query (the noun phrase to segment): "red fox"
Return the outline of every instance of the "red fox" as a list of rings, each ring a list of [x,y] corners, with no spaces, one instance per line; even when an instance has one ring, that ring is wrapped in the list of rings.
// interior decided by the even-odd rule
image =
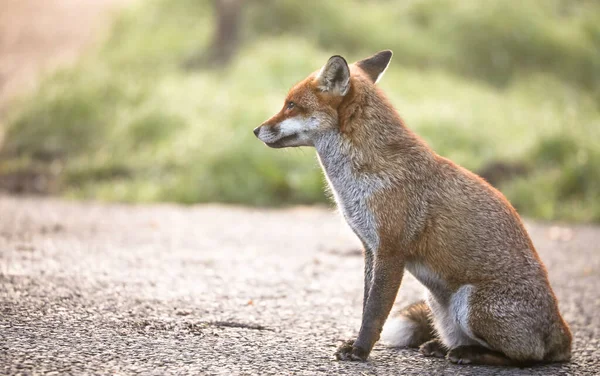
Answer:
[[[324,66],[290,89],[282,110],[254,130],[255,135],[268,146],[275,148],[306,146],[314,146],[338,206],[347,222],[364,246],[364,293],[362,323],[356,340],[347,341],[338,348],[335,355],[338,360],[366,360],[380,336],[394,347],[418,347],[425,356],[445,357],[456,364],[521,365],[543,362],[561,362],[570,360],[572,335],[560,313],[544,267],[516,211],[502,194],[476,175],[433,152],[421,139],[408,129],[382,91],[376,86],[391,61],[392,51],[386,50],[350,65],[340,56],[332,56]],[[405,269],[427,288],[427,298],[404,309],[384,326],[394,303]]]

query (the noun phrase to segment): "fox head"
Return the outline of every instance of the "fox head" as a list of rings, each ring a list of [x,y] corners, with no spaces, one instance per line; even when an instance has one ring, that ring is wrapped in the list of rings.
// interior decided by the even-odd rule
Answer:
[[[290,90],[280,111],[254,130],[254,134],[269,147],[278,148],[304,146],[314,146],[317,138],[325,132],[340,129],[340,120],[339,107],[346,100],[351,100],[351,93],[356,90],[375,85],[383,75],[392,58],[392,51],[384,50],[370,57],[349,65],[344,58],[338,55],[332,56],[320,70],[311,74],[305,79],[297,84]]]

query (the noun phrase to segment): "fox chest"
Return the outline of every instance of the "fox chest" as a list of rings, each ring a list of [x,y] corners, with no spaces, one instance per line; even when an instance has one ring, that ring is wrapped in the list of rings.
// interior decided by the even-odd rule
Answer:
[[[343,137],[335,132],[323,137],[316,144],[318,157],[338,207],[350,227],[370,251],[376,252],[379,246],[379,238],[376,213],[372,209],[371,204],[381,190],[385,189],[387,184],[379,177],[357,172],[353,166],[351,155],[349,154],[350,146],[344,144]]]
[[[379,242],[374,215],[368,205],[364,198],[357,198],[345,193],[333,193],[336,197],[336,201],[339,208],[349,226],[365,245],[372,251],[376,251]]]
[[[379,239],[375,214],[370,206],[370,202],[374,193],[372,187],[359,180],[332,175],[327,177],[336,202],[339,209],[349,226],[365,245],[372,251],[376,251],[379,245]]]

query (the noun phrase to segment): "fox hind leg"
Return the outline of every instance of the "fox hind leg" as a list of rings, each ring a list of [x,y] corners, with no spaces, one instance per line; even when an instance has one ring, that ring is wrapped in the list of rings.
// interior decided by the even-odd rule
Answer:
[[[504,286],[487,285],[476,288],[471,298],[471,316],[469,322],[469,326],[474,334],[479,338],[484,339],[490,348],[500,352],[515,362],[521,364],[528,364],[561,361],[566,361],[570,358],[571,342],[571,333],[558,312],[554,298],[545,286],[530,285],[525,289],[517,285],[507,291],[505,286],[502,294],[497,293]]]

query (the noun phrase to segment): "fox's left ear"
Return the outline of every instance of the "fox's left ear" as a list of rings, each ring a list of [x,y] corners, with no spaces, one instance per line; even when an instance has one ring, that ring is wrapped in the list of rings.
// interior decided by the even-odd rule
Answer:
[[[322,91],[331,93],[336,95],[343,96],[348,93],[350,86],[350,71],[347,63],[345,59],[338,55],[336,55],[331,57],[319,72],[315,78],[316,78],[318,86]]]
[[[370,57],[359,61],[354,64],[362,69],[367,75],[373,83],[377,83],[381,78],[385,72],[392,58],[393,54],[391,50],[385,50],[381,51]]]

